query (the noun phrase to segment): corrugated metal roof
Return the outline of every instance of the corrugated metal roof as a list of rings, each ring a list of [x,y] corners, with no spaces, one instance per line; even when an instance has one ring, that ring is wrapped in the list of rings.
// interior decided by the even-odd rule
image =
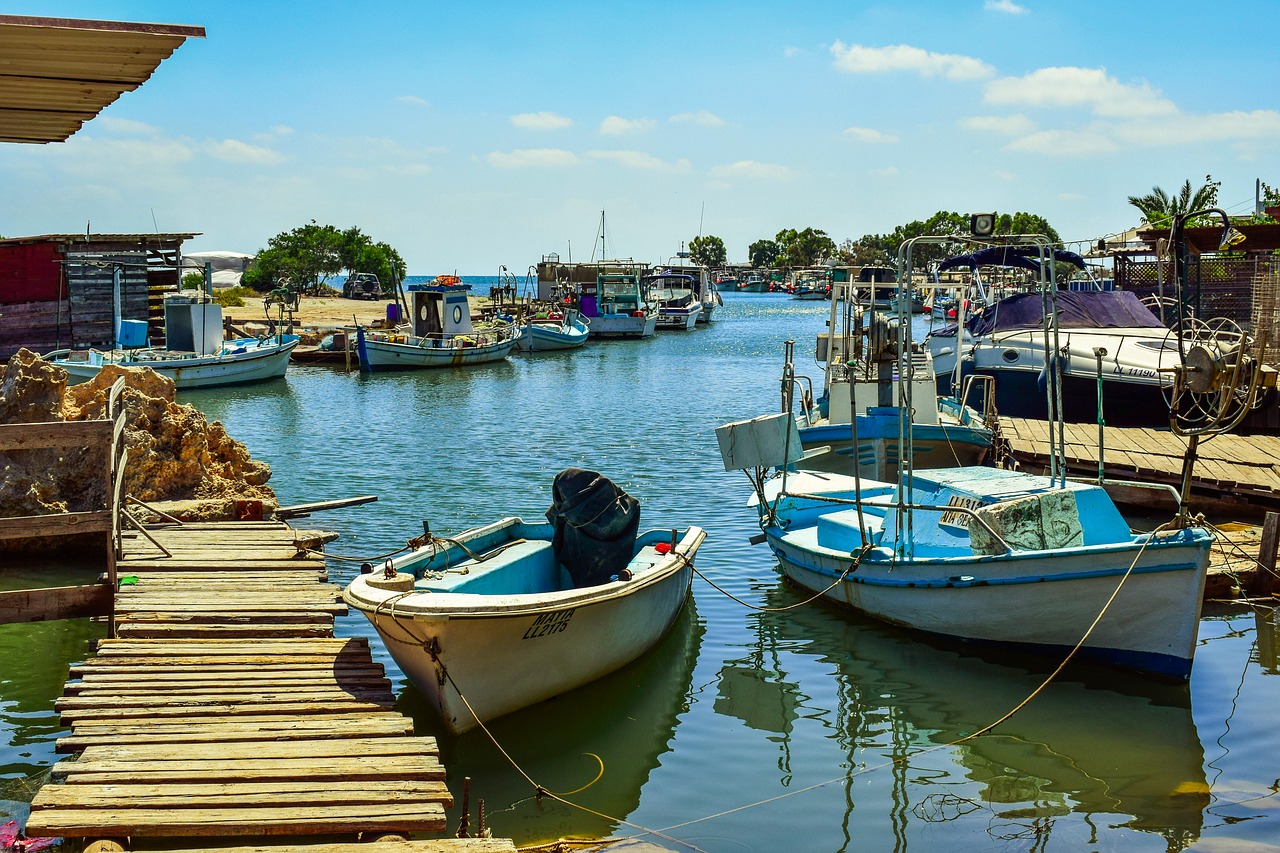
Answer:
[[[71,245],[77,244],[130,243],[142,244],[169,243],[188,240],[200,235],[202,232],[187,233],[112,234],[91,233],[87,235],[83,233],[77,234],[52,234],[5,238],[0,240],[0,246],[39,243],[55,243]]]
[[[34,143],[64,141],[123,93],[138,88],[188,37],[205,37],[204,27],[0,15],[0,141]]]

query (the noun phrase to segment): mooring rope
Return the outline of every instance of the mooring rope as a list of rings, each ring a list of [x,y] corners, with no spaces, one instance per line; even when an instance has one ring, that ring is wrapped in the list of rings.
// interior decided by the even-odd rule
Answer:
[[[694,573],[718,592],[740,605],[759,612],[785,612],[805,606],[821,598],[845,580],[849,573],[856,570],[862,559],[874,546],[868,543],[860,549],[849,566],[826,588],[803,601],[782,607],[763,607],[743,600],[717,584],[699,570],[686,555],[676,555],[681,559],[688,563]]]

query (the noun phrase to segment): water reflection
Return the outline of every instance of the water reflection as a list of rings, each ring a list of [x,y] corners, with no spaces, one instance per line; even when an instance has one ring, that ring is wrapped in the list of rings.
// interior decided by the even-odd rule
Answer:
[[[436,735],[447,771],[447,782],[459,807],[450,813],[453,822],[460,818],[464,777],[472,777],[472,826],[474,830],[476,802],[483,798],[488,821],[498,835],[512,838],[521,846],[570,837],[604,838],[619,829],[640,803],[641,790],[670,747],[681,715],[687,711],[691,677],[705,629],[691,599],[662,643],[633,663],[591,684],[489,723],[494,738],[537,783],[577,804],[616,819],[604,819],[548,798],[537,799],[527,781],[515,771],[484,732],[477,729],[459,736],[448,734],[424,699],[410,686],[401,693],[398,709],[413,716],[418,734]]]
[[[1185,687],[1145,682],[1057,681],[992,733],[947,749],[955,764],[915,758],[923,749],[956,741],[1006,714],[1041,684],[1044,674],[963,654],[823,604],[758,616],[757,643],[746,662],[760,665],[754,682],[735,662],[721,692],[732,696],[716,706],[755,727],[769,727],[785,745],[806,700],[799,686],[786,680],[785,670],[801,656],[826,664],[837,683],[828,736],[838,742],[851,768],[882,763],[864,753],[868,745],[894,761],[872,772],[892,774],[892,800],[885,804],[897,849],[906,850],[911,820],[932,824],[961,820],[972,813],[989,822],[988,832],[1004,839],[1036,836],[1043,844],[1056,818],[1073,813],[1165,837],[1168,850],[1182,850],[1199,838],[1209,797],[1203,752],[1192,717],[1189,692]],[[771,607],[784,607],[801,599],[782,586],[767,597]],[[853,817],[856,786],[846,782],[846,826]],[[957,786],[956,773],[977,786]],[[784,769],[781,784],[791,783]]]

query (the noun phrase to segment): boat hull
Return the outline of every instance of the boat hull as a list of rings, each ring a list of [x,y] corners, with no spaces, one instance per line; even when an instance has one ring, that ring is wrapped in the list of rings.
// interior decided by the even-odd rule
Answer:
[[[989,430],[957,425],[913,423],[912,427],[913,461],[915,468],[937,468],[982,465],[992,449]],[[806,470],[851,474],[853,463],[852,429],[849,424],[826,424],[799,428],[803,448],[806,452],[822,447],[831,447],[830,451],[807,459],[799,466]],[[899,458],[896,434],[892,440],[867,436],[871,428],[862,428],[857,447],[857,463],[862,476],[883,480],[896,478]]]
[[[659,309],[657,316],[656,328],[670,330],[692,330],[696,325],[702,312],[702,308],[700,304],[696,309],[691,310],[679,309]]]
[[[516,344],[514,334],[496,343],[484,343],[468,346],[423,346],[369,338],[360,330],[357,339],[357,348],[362,370],[373,372],[400,370],[466,366],[499,361],[507,357]]]
[[[799,586],[885,622],[948,638],[1037,653],[1064,656],[1085,636],[1142,546],[1102,546],[1050,552],[1021,552],[975,561],[948,559],[865,559],[853,570],[851,556],[805,546],[803,532],[769,528],[765,531],[784,575]],[[1207,560],[1207,545],[1197,540],[1172,544],[1157,542],[1149,546],[1080,651],[1079,658],[1177,680],[1189,678],[1195,647]]]
[[[573,349],[583,346],[588,338],[588,329],[584,326],[558,326],[534,323],[526,326],[517,339],[515,347],[520,352],[538,352]]]
[[[657,327],[657,315],[651,313],[639,317],[628,315],[602,315],[590,318],[592,336],[599,338],[639,338],[650,337],[654,335]]]
[[[48,360],[67,371],[73,384],[94,379],[105,364],[116,363],[126,367],[148,367],[173,380],[178,390],[219,387],[264,381],[285,376],[291,354],[299,340],[296,336],[285,336],[281,343],[260,345],[256,339],[226,342],[226,353],[209,356],[169,357],[162,351],[133,351],[129,360],[105,361],[97,364],[56,357]]]
[[[424,592],[408,594],[373,589],[362,576],[344,591],[344,601],[365,613],[404,673],[437,711],[448,729],[459,734],[484,722],[571,690],[625,666],[651,648],[671,629],[690,592],[693,558],[705,535],[700,528],[690,527],[669,554],[660,555],[651,544],[642,549],[631,565],[639,567],[630,579],[611,581],[597,586],[538,593],[494,595]]]

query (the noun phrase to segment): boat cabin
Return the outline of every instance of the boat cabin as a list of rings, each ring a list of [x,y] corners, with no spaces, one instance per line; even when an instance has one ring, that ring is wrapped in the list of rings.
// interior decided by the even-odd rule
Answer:
[[[426,284],[410,284],[405,287],[413,335],[420,337],[439,339],[470,335],[474,333],[472,324],[468,294],[472,286],[460,282],[440,284],[433,282]]]

